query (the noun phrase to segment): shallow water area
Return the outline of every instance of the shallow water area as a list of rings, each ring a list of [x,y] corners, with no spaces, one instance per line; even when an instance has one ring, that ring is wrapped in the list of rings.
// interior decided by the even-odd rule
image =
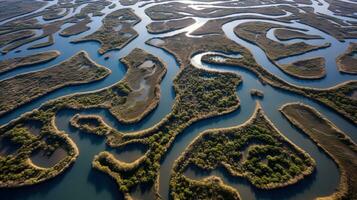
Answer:
[[[48,155],[48,152],[41,150],[35,151],[30,158],[31,162],[35,165],[42,168],[49,168],[55,166],[56,164],[67,156],[67,151],[61,147],[60,147],[55,150],[55,151]]]

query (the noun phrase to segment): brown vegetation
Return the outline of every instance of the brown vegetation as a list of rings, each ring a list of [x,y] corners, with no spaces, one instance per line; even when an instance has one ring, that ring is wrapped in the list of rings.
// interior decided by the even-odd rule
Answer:
[[[73,42],[78,42],[89,41],[93,40],[101,43],[101,47],[98,53],[103,54],[110,50],[116,49],[120,49],[136,37],[139,35],[132,27],[140,21],[140,18],[134,14],[133,10],[129,9],[119,9],[107,15],[103,20],[103,24],[100,29],[92,34],[76,40]]]
[[[234,29],[235,34],[243,39],[248,41],[257,45],[264,50],[269,59],[273,60],[277,60],[283,58],[295,55],[306,53],[306,52],[330,46],[331,44],[327,43],[321,46],[315,46],[311,45],[301,42],[290,44],[284,44],[271,40],[266,37],[267,32],[272,28],[286,28],[286,27],[279,25],[263,22],[248,22],[241,24]]]
[[[288,120],[295,126],[307,134],[315,143],[332,157],[339,167],[341,175],[340,178],[340,184],[338,190],[330,196],[318,198],[319,199],[357,199],[357,173],[356,175],[357,168],[357,145],[344,133],[312,107],[299,103],[285,104],[281,109],[281,111]]]
[[[60,55],[60,52],[58,51],[46,51],[48,52],[44,52],[31,55],[24,57],[18,57],[6,60],[0,61],[0,74],[14,69],[28,66],[32,65],[37,64],[48,62],[56,58]]]
[[[61,36],[67,37],[75,35],[77,35],[84,32],[89,30],[91,28],[87,26],[92,20],[88,17],[84,18],[86,19],[83,19],[77,23],[69,27],[68,27],[62,31],[60,33]]]
[[[0,34],[0,47],[3,47],[13,42],[20,40],[29,38],[35,36],[35,32],[31,30],[21,30],[23,31],[18,31],[11,33]]]
[[[160,22],[162,21],[154,22],[153,22],[147,25],[146,27],[149,33],[155,34],[169,32],[181,29],[193,24],[196,21],[192,18],[184,18],[186,19],[182,19],[166,21]]]
[[[1,21],[15,17],[21,15],[32,12],[46,5],[46,2],[37,1],[17,0],[3,0],[5,1],[0,1],[0,21]]]
[[[357,43],[351,43],[346,52],[338,57],[336,63],[337,61],[337,64],[339,71],[346,73],[355,74],[357,74]]]
[[[274,31],[274,35],[280,40],[300,39],[322,39],[322,37],[318,35],[311,35],[300,32],[294,30],[286,29],[275,29]]]
[[[65,61],[50,68],[35,72],[19,75],[12,78],[0,81],[0,87],[2,88],[0,92],[0,116],[26,103],[57,89],[70,85],[86,83],[102,79],[110,73],[108,69],[95,63],[91,60],[86,52],[82,51]]]
[[[317,57],[315,58],[311,58],[303,60],[300,60],[292,63],[286,64],[278,64],[279,68],[280,68],[286,73],[292,76],[297,77],[303,79],[317,79],[322,78],[326,75],[325,64],[325,59],[322,57]]]
[[[140,49],[134,49],[130,54],[122,59],[122,61],[128,69],[128,71],[123,79],[116,84],[107,88],[89,93],[79,94],[71,96],[62,101],[67,102],[68,106],[80,109],[81,108],[90,108],[97,107],[108,108],[111,113],[120,121],[124,123],[132,123],[137,122],[140,120],[156,107],[160,98],[160,83],[166,71],[166,67],[160,59]]]

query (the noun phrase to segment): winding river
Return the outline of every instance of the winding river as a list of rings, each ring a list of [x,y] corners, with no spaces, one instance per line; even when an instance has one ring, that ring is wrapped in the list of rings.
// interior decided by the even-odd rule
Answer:
[[[147,32],[146,26],[153,21],[145,14],[144,10],[152,5],[163,4],[168,2],[153,3],[151,1],[130,6],[142,20],[134,28],[140,35],[122,49],[108,52],[111,56],[107,60],[96,51],[101,47],[98,42],[87,42],[75,44],[69,41],[92,33],[101,26],[101,22],[105,15],[100,17],[92,17],[89,31],[70,37],[63,37],[56,33],[54,45],[40,49],[26,50],[30,46],[47,40],[46,38],[23,46],[15,50],[22,50],[18,53],[11,52],[0,56],[0,60],[51,50],[59,50],[62,54],[57,58],[47,63],[16,69],[0,75],[0,81],[21,74],[47,68],[67,59],[82,49],[86,50],[94,61],[111,69],[112,74],[98,82],[62,88],[31,102],[0,118],[0,124],[3,125],[25,113],[37,108],[42,104],[48,101],[62,96],[80,92],[88,92],[111,86],[123,78],[126,72],[125,68],[119,59],[125,56],[135,48],[139,47],[163,60],[168,65],[168,70],[161,84],[161,98],[158,107],[140,122],[132,125],[126,125],[119,122],[105,109],[68,110],[62,110],[56,114],[56,125],[58,129],[67,132],[80,149],[80,154],[76,162],[63,174],[42,184],[16,189],[0,189],[0,196],[6,199],[26,199],[30,200],[45,199],[122,199],[115,182],[107,175],[92,169],[91,164],[94,156],[104,150],[110,151],[123,160],[130,160],[145,153],[139,149],[131,148],[126,151],[118,152],[106,146],[103,138],[78,131],[69,125],[69,121],[76,113],[100,115],[111,126],[123,132],[131,132],[145,129],[153,126],[171,111],[175,96],[172,83],[179,70],[179,66],[174,57],[161,49],[146,45],[145,41],[150,39],[170,36],[184,32],[190,37],[197,37],[189,34],[213,18],[201,18],[193,17],[197,22],[183,29],[161,34],[151,34]],[[201,179],[213,174],[222,177],[225,183],[236,188],[244,199],[311,199],[333,193],[339,182],[339,174],[338,169],[334,162],[301,132],[292,127],[278,110],[284,103],[300,101],[315,108],[351,137],[355,141],[357,141],[357,127],[327,107],[307,98],[285,91],[261,84],[253,73],[238,66],[233,67],[221,65],[214,65],[200,62],[203,54],[218,54],[214,52],[204,52],[191,57],[195,67],[218,71],[226,71],[239,74],[243,81],[237,88],[237,93],[242,104],[239,109],[229,114],[197,122],[188,128],[178,136],[162,161],[160,172],[160,195],[167,200],[169,196],[169,179],[174,161],[197,135],[203,131],[212,128],[236,126],[246,121],[253,113],[256,101],[260,101],[265,112],[269,118],[284,135],[297,145],[306,151],[316,160],[317,166],[316,171],[310,176],[296,184],[280,190],[265,191],[254,188],[248,181],[238,178],[230,177],[224,169],[219,169],[208,172],[204,172],[190,167],[185,174],[194,179]],[[355,76],[338,73],[335,61],[336,57],[347,49],[349,42],[356,42],[356,39],[341,42],[327,34],[309,26],[293,21],[289,23],[276,22],[272,19],[279,17],[252,13],[228,15],[231,16],[265,16],[266,20],[247,19],[233,21],[225,24],[222,28],[227,37],[250,50],[257,62],[269,71],[284,80],[297,85],[324,88],[330,87],[348,80],[356,80]],[[326,59],[327,76],[319,80],[300,80],[285,74],[268,59],[261,48],[236,36],[233,31],[237,25],[252,21],[261,21],[283,25],[288,27],[305,29],[308,34],[320,35],[323,39],[308,40],[309,44],[322,44],[326,42],[331,43],[331,47],[279,60],[278,63],[287,63],[306,58],[321,56]],[[219,7],[217,2],[169,1],[186,3],[206,7]],[[336,16],[327,10],[326,2],[322,0],[322,5],[314,3],[315,12],[326,13],[330,16]],[[264,91],[264,98],[259,100],[251,97],[250,92],[252,88]],[[151,199],[148,191],[135,192],[134,197],[140,199]],[[102,12],[106,14],[120,8],[125,7],[114,1],[117,6],[111,10],[108,5]],[[78,12],[84,6],[80,6],[77,10],[72,10],[65,18],[69,17]],[[337,16],[343,20],[356,21],[356,19]],[[267,37],[277,39],[269,31]],[[284,41],[287,42],[306,41],[304,40]],[[40,23],[50,22],[39,19]],[[62,30],[70,25],[65,23]],[[54,5],[55,1],[48,5]]]

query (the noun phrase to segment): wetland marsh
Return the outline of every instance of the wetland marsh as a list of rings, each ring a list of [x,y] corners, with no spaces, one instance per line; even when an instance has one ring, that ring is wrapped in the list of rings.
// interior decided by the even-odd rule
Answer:
[[[324,197],[335,199],[356,199],[355,176],[346,178],[346,172],[356,174],[357,108],[357,78],[355,71],[357,32],[357,2],[350,0],[264,0],[260,1],[200,0],[146,1],[102,0],[4,0],[1,4],[0,24],[0,93],[0,196],[5,199],[26,199],[30,200],[55,199],[196,199],[313,199]],[[334,152],[332,148],[339,148],[341,152]],[[20,12],[14,13],[16,7]]]

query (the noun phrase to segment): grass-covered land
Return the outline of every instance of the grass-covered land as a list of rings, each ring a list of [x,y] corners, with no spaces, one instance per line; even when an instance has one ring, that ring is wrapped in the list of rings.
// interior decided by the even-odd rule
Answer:
[[[102,44],[100,49],[98,50],[101,55],[110,50],[116,49],[120,49],[136,37],[139,35],[132,27],[136,24],[141,20],[139,17],[134,14],[133,10],[129,9],[119,9],[107,15],[103,20],[103,24],[100,29],[95,32],[94,33],[79,39],[75,40],[74,42],[90,41],[92,40],[97,41]]]
[[[69,14],[70,9],[68,8],[62,8],[58,5],[54,5],[46,9],[49,11],[42,15],[43,19],[47,21],[54,20],[61,18]]]
[[[254,113],[250,120],[239,126],[222,129],[209,130],[200,134],[181,155],[176,161],[173,169],[173,173],[170,182],[171,189],[173,197],[186,197],[183,199],[192,199],[196,194],[187,187],[182,186],[180,180],[185,179],[183,178],[185,170],[191,165],[197,166],[203,170],[212,170],[222,166],[233,176],[243,177],[249,180],[254,186],[264,189],[270,189],[287,186],[297,182],[313,172],[315,165],[314,160],[306,153],[292,143],[278,131],[265,115],[258,103]],[[205,191],[209,192],[210,188]]]
[[[51,117],[46,113],[42,111],[34,111],[30,114],[24,115],[19,119],[8,124],[6,126],[0,127],[0,138],[4,138],[10,141],[6,144],[16,146],[16,152],[9,154],[0,156],[0,187],[17,187],[27,185],[31,185],[39,183],[54,177],[61,173],[72,164],[78,155],[78,150],[74,144],[65,133],[58,131],[54,125],[54,116]],[[31,156],[38,151],[44,152],[43,159],[50,159],[53,153],[60,148],[66,150],[66,156],[58,161],[53,167],[45,168],[35,165],[31,160]],[[36,135],[25,125],[33,121],[38,121],[43,126],[39,127],[41,134]]]
[[[193,24],[196,21],[192,18],[186,18],[184,19],[173,20],[167,21],[161,21],[153,22],[147,25],[146,27],[149,33],[157,34],[162,33],[169,32],[181,29]]]
[[[196,9],[192,8],[189,4],[180,2],[170,2],[170,3],[154,5],[146,9],[145,12],[152,20],[167,20],[178,19],[186,17],[193,16],[205,18],[210,18],[221,17],[239,13],[256,13],[268,15],[282,15],[286,13],[279,8],[274,6],[268,7],[257,7],[235,8],[235,6],[231,8],[226,8],[222,9],[222,8],[209,7],[201,9]]]
[[[246,68],[256,74],[261,82],[269,84],[274,87],[290,91],[295,93],[300,94],[318,101],[332,108],[350,120],[357,124],[357,103],[356,99],[351,97],[351,93],[357,90],[357,81],[352,81],[341,84],[331,88],[323,89],[317,89],[306,87],[301,87],[288,83],[272,74],[264,68],[256,63],[251,53],[246,49],[235,43],[222,35],[205,35],[201,37],[195,38],[185,36],[185,34],[180,34],[160,39],[160,44],[153,45],[149,40],[147,43],[161,48],[173,54],[181,65],[184,66],[191,62],[191,58],[197,53],[212,51],[221,52],[228,54],[239,54],[243,57],[237,58],[225,57],[224,61],[214,59],[215,54],[206,55],[202,57],[202,61],[215,64],[223,64],[233,66]]]
[[[93,133],[100,136],[104,136],[110,133],[111,129],[103,120],[100,116],[94,115],[84,115],[76,114],[70,121],[71,126],[72,126],[82,131],[90,133]]]
[[[66,86],[86,83],[102,79],[110,73],[110,70],[97,64],[91,60],[86,52],[82,51],[65,61],[50,68],[35,72],[19,75],[12,78],[0,81],[0,87],[2,88],[0,92],[0,116],[15,109],[20,106],[48,93],[55,90]]]
[[[175,137],[183,131],[187,127],[196,121],[230,112],[238,108],[239,102],[235,89],[240,80],[239,76],[229,73],[222,73],[210,72],[195,68],[189,65],[183,69],[175,80],[174,83],[177,94],[175,103],[170,114],[169,114],[155,126],[146,130],[140,132],[121,134],[123,133],[112,133],[107,136],[107,142],[111,147],[124,146],[133,143],[142,143],[149,147],[145,155],[133,163],[123,163],[115,159],[111,153],[103,152],[96,156],[93,162],[95,168],[108,174],[117,182],[119,190],[128,195],[133,187],[144,184],[153,184],[157,178],[161,160],[174,141]]]
[[[15,142],[18,141],[27,143],[16,152],[25,152],[19,155],[21,156],[9,155],[5,157],[1,157],[0,164],[0,182],[3,187],[13,187],[34,184],[48,179],[57,175],[72,163],[78,155],[78,151],[75,144],[69,138],[67,134],[58,131],[54,123],[55,116],[58,111],[64,109],[73,109],[96,108],[100,107],[112,109],[125,103],[127,96],[131,91],[126,81],[122,81],[114,85],[102,90],[96,91],[89,93],[76,94],[63,97],[46,103],[38,109],[23,115],[19,118],[11,122],[0,128],[0,136],[12,134]],[[45,136],[49,135],[52,142],[56,143],[55,147],[48,147],[51,151],[49,155],[58,148],[63,148],[68,150],[68,154],[66,158],[62,160],[56,165],[48,169],[44,169],[33,164],[29,158],[37,150],[39,150],[39,143],[35,136],[28,134],[24,127],[25,122],[30,120],[41,122],[42,126],[39,136],[42,141]],[[141,66],[145,61],[150,60],[157,65],[163,65],[158,58],[137,49],[134,53],[129,55],[125,58],[129,68],[134,67]],[[101,130],[95,134],[103,133],[101,129],[106,127],[102,120],[98,120],[100,129],[94,128],[89,125],[87,131],[96,131]],[[82,127],[83,118],[77,115],[77,119],[72,119]],[[111,134],[115,131],[107,127]],[[83,60],[78,59],[76,60],[83,64]],[[61,145],[57,145],[58,141],[62,141]],[[86,124],[86,120],[84,120],[84,126]],[[47,146],[43,146],[46,151]]]
[[[161,44],[154,44],[151,42],[152,40],[147,41],[146,43],[163,49],[173,54],[181,65],[181,66],[185,66],[189,65],[191,61],[191,57],[198,53],[210,51],[220,52],[228,54],[242,54],[242,56],[247,56],[252,55],[245,48],[237,44],[230,40],[224,35],[207,35],[200,37],[187,37],[184,32],[176,35],[163,38],[159,39],[163,41]]]
[[[303,60],[300,60],[292,63],[286,64],[278,64],[279,68],[280,68],[286,73],[292,76],[297,77],[303,79],[318,79],[322,78],[326,75],[325,64],[325,59],[322,57],[317,57],[315,58],[311,58]]]
[[[357,199],[357,173],[356,175],[357,167],[357,145],[344,133],[312,107],[299,103],[285,104],[281,109],[281,111],[288,120],[295,126],[304,132],[321,148],[330,155],[337,164],[341,173],[339,186],[337,191],[329,196],[320,198],[319,199]]]
[[[179,176],[175,181],[179,182],[176,186],[177,191],[183,191],[180,193],[172,192],[172,199],[178,199],[182,200],[191,199],[202,199],[223,200],[240,200],[241,198],[238,191],[233,188],[229,186],[224,184],[222,180],[218,177],[212,176],[202,180],[193,180],[188,178],[184,176]]]
[[[160,88],[159,86],[163,77],[166,72],[166,66],[156,57],[140,49],[134,49],[130,54],[121,60],[128,69],[125,77],[121,81],[114,85],[104,89],[95,92],[75,95],[60,101],[67,102],[69,106],[80,109],[84,107],[87,108],[97,107],[108,108],[111,113],[120,121],[126,123],[133,123],[140,120],[156,107],[160,98]]]
[[[122,81],[132,90],[128,93],[126,102],[121,106],[112,111],[120,118],[124,120],[124,121],[133,122],[137,121],[157,106],[160,98],[160,84],[167,70],[167,66],[158,58],[151,55],[142,50],[138,49],[134,49],[129,55],[121,59],[121,60],[128,68],[127,74]]]
[[[60,33],[61,36],[68,37],[70,36],[79,34],[89,30],[91,28],[87,26],[92,21],[90,17],[87,17],[81,20],[77,23],[71,26],[66,28],[62,31]]]
[[[47,36],[47,41],[41,43],[35,44],[29,47],[28,49],[34,49],[47,47],[53,45],[55,43],[54,38],[55,37],[51,34]]]
[[[29,38],[35,36],[35,32],[31,30],[23,30],[21,31],[17,31],[12,33],[8,33],[0,34],[0,46],[1,48],[13,42],[24,39]]]
[[[205,62],[217,64],[222,64],[245,68],[251,71],[256,74],[261,81],[270,85],[274,87],[290,91],[313,99],[328,106],[356,124],[357,124],[357,99],[351,96],[352,93],[357,90],[357,81],[350,81],[330,88],[324,89],[317,89],[306,87],[302,87],[290,84],[275,76],[256,63],[252,57],[248,54],[244,57],[237,59],[235,58],[225,57],[224,61],[216,60],[211,56],[215,55],[204,55],[201,59]]]
[[[92,17],[101,16],[105,14],[101,11],[107,6],[111,4],[111,2],[107,1],[96,1],[94,2],[88,3],[85,7],[81,9],[80,13],[79,13],[74,16],[77,20],[78,19],[76,23],[66,28],[59,33],[62,36],[67,37],[79,34],[89,30],[91,28],[87,25],[92,22],[92,20],[89,14],[92,14]]]
[[[81,9],[80,13],[76,14],[74,17],[78,19],[83,19],[91,16],[88,14],[93,14],[91,15],[95,17],[98,16],[102,16],[105,14],[101,11],[106,8],[105,7],[110,5],[112,2],[107,0],[104,0],[100,1],[94,1],[90,2],[82,1],[78,1],[77,4],[82,5],[83,3],[87,3],[87,5],[82,9]]]
[[[297,31],[288,29],[275,29],[274,31],[274,35],[280,40],[285,41],[283,40],[298,39],[322,39],[322,37],[318,35],[312,35],[306,34],[302,32]]]
[[[49,46],[53,44],[54,44],[54,39],[53,35],[60,30],[62,25],[66,23],[73,23],[77,20],[74,18],[66,18],[68,19],[54,21],[44,25],[38,25],[37,20],[27,25],[27,21],[11,22],[11,23],[7,25],[2,25],[9,28],[4,30],[10,31],[8,32],[11,33],[17,31],[27,29],[40,29],[42,30],[42,34],[31,37],[18,40],[15,41],[9,44],[2,49],[1,50],[2,53],[7,53],[15,49],[24,45],[41,39],[45,38],[49,39],[46,42],[40,43],[29,47],[29,49],[39,48]]]
[[[75,34],[78,34],[87,30],[86,25],[88,21],[83,21],[82,19],[88,18],[91,16],[100,16],[104,14],[100,11],[112,3],[108,1],[105,0],[101,1],[76,1],[72,2],[64,1],[52,6],[47,8],[42,11],[30,14],[8,22],[0,26],[0,34],[12,34],[21,31],[24,35],[26,30],[41,30],[43,34],[37,35],[34,34],[26,36],[28,35],[17,36],[18,39],[5,43],[7,44],[1,51],[2,53],[6,53],[26,44],[45,38],[49,38],[47,42],[42,43],[29,47],[32,48],[39,48],[49,46],[54,43],[53,36],[56,32],[60,31],[62,26],[67,23],[74,23],[73,27],[64,30],[66,30],[63,34],[67,36]],[[73,8],[71,9],[76,10],[80,6],[84,4],[87,4],[78,13],[73,16],[67,18],[60,15],[56,15],[57,11],[63,9],[67,10]],[[43,24],[38,23],[37,17],[43,17],[47,19],[56,18],[60,18],[47,23]]]
[[[339,71],[346,73],[355,74],[357,74],[357,43],[351,43],[349,47],[346,52],[339,56],[336,61]]]
[[[283,18],[281,19],[288,20],[297,20],[301,23],[313,27],[326,33],[336,38],[341,41],[343,41],[346,39],[352,39],[357,37],[357,33],[354,31],[355,27],[349,25],[342,20],[332,17],[328,17],[327,15],[319,14],[315,14],[312,9],[308,8],[309,7],[301,8],[306,12],[300,12],[302,11],[294,6],[279,6],[283,9],[288,12],[292,13],[292,15]],[[331,9],[331,4],[339,1],[329,1],[329,9]],[[344,2],[341,4],[349,5],[349,9],[351,8],[351,4],[348,4]]]
[[[268,31],[273,28],[286,28],[286,27],[279,25],[263,22],[248,22],[241,24],[234,29],[236,35],[241,38],[257,45],[264,50],[269,59],[276,60],[282,58],[300,54],[310,51],[322,48],[327,48],[330,44],[327,43],[321,46],[315,46],[302,42],[295,43],[291,44],[285,44],[274,41],[266,37]]]
[[[119,0],[120,4],[124,6],[127,6],[134,5],[141,0]]]
[[[0,61],[0,74],[17,68],[24,67],[37,64],[44,63],[52,60],[56,58],[60,55],[60,52],[58,51],[48,51],[46,52],[38,53],[23,57],[18,57],[10,59]]]
[[[13,0],[9,1],[1,1],[0,4],[0,21],[1,21],[15,17],[21,15],[35,11],[40,8],[46,5],[46,2],[36,1],[35,2],[26,0]]]

